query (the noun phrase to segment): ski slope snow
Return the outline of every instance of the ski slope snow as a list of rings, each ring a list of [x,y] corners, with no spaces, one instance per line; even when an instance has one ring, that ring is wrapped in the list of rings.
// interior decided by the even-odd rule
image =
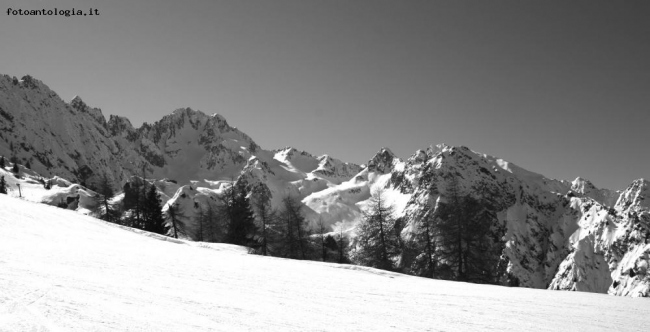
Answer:
[[[0,195],[0,331],[246,331],[255,330],[278,331],[447,331],[504,330],[593,331],[597,330],[638,331],[647,330],[650,319],[650,303],[647,299],[610,296],[600,294],[500,287],[434,280],[396,274],[363,267],[265,257],[247,254],[245,247],[182,241],[124,228],[67,210]]]

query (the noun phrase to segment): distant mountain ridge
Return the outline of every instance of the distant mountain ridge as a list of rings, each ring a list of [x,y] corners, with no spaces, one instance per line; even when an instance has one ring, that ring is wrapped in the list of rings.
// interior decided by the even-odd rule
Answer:
[[[649,181],[639,178],[622,192],[597,188],[587,180],[578,177],[572,182],[550,179],[498,158],[475,152],[465,147],[455,147],[442,144],[419,150],[406,160],[400,159],[387,148],[382,148],[364,165],[343,162],[327,155],[317,156],[290,147],[266,151],[249,136],[231,125],[220,114],[208,115],[188,108],[178,109],[158,121],[135,129],[127,118],[111,115],[107,121],[100,109],[87,106],[79,96],[66,103],[43,83],[27,75],[19,80],[5,75],[0,78],[0,154],[30,161],[32,169],[44,176],[58,176],[89,184],[105,173],[118,185],[141,173],[144,165],[147,178],[174,180],[177,184],[168,183],[162,188],[169,203],[184,205],[190,216],[201,208],[207,198],[220,193],[225,183],[242,178],[253,187],[262,187],[270,193],[272,204],[277,207],[285,195],[298,196],[306,206],[305,213],[312,223],[321,218],[333,231],[341,228],[354,239],[354,228],[372,192],[380,188],[385,191],[388,202],[395,207],[395,216],[405,221],[400,236],[405,241],[417,241],[418,225],[428,206],[435,206],[446,194],[445,184],[451,176],[458,180],[459,190],[468,195],[476,195],[479,185],[489,193],[498,221],[497,227],[503,230],[501,258],[513,283],[527,287],[599,292],[629,296],[650,296],[650,208],[648,200]],[[397,257],[403,270],[410,267],[412,256]]]

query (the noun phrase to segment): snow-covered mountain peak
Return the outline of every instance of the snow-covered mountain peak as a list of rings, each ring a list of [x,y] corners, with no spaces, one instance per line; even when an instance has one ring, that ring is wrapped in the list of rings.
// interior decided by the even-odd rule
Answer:
[[[275,150],[276,154],[276,156],[283,156],[285,160],[289,160],[297,156],[309,157],[310,158],[315,158],[314,156],[309,153],[308,152],[299,150],[293,147],[287,146],[281,149]]]
[[[407,164],[411,166],[419,165],[425,162],[430,157],[427,153],[427,151],[419,149],[412,155],[407,159]]]
[[[70,107],[74,109],[79,112],[84,112],[88,113],[99,122],[102,126],[106,127],[107,125],[106,119],[102,113],[101,109],[97,108],[92,108],[89,106],[77,95],[69,103]]]
[[[218,122],[219,123],[223,123],[227,125],[227,121],[225,117],[217,113],[213,113],[213,114],[209,116],[214,119],[214,121]]]
[[[84,105],[85,107],[85,104],[80,96],[76,95],[70,100],[69,104],[74,107],[77,108],[79,107],[76,105]]]
[[[43,89],[50,90],[48,86],[46,85],[41,81],[35,78],[30,75],[25,75],[19,80],[19,84],[24,87],[26,88],[37,89]]]
[[[332,161],[333,159],[332,157],[327,154],[323,154],[325,155],[318,156],[317,158],[321,164],[326,164]]]
[[[377,172],[383,174],[390,173],[393,169],[398,163],[402,163],[402,160],[397,157],[389,148],[383,147],[376,153],[374,157],[369,160],[367,164],[367,168],[369,172]]]
[[[186,122],[192,125],[196,130],[200,124],[204,124],[208,120],[208,116],[202,112],[196,111],[189,107],[185,108],[180,108],[176,109],[170,114],[163,117],[159,122],[162,124],[172,124],[179,128],[183,126]]]
[[[319,160],[311,154],[305,151],[302,151],[292,147],[287,146],[287,147],[274,151],[274,159],[281,162],[291,169],[300,172],[305,173],[309,173],[317,169],[319,165]]]
[[[577,177],[573,182],[572,180],[572,190],[576,191],[581,192],[583,188],[595,188],[595,186],[588,180],[581,177]]]
[[[426,150],[428,155],[432,156],[442,152],[450,150],[454,147],[452,146],[444,143],[440,143],[442,144],[430,145]]]
[[[25,75],[20,79],[7,75],[1,75],[0,79],[3,81],[3,85],[12,86],[19,88],[36,90],[51,91],[48,86],[41,81],[35,78],[30,75]]]
[[[650,181],[641,178],[631,182],[633,183],[621,193],[615,207],[619,210],[624,211],[636,206],[650,209]]]
[[[330,157],[329,155],[323,155],[317,158],[319,163],[317,169],[313,171],[314,176],[330,179],[338,184],[340,181],[349,179],[360,172],[362,167],[353,163],[345,163],[338,159]]]
[[[342,164],[342,162],[333,158],[328,155],[324,155],[317,157],[318,163],[319,161],[318,168],[319,170],[330,171],[331,171],[335,168],[337,164]]]
[[[112,136],[121,136],[126,137],[135,133],[135,129],[128,118],[122,116],[114,115],[110,115],[107,124],[108,129]]]
[[[571,182],[571,190],[576,193],[584,195],[591,197],[600,190],[592,183],[588,180],[581,177],[577,177],[574,181]]]
[[[588,180],[581,177],[577,177],[571,184],[571,191],[577,194],[584,196],[589,197],[593,199],[604,206],[613,207],[618,199],[621,192],[607,189],[600,189],[596,187],[593,183]]]

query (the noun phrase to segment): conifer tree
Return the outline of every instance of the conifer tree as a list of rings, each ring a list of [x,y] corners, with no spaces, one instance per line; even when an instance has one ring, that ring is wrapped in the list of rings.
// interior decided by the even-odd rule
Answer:
[[[256,187],[252,190],[253,204],[254,207],[256,220],[258,221],[260,232],[261,233],[258,237],[258,241],[260,248],[260,253],[265,256],[269,254],[269,246],[273,239],[271,238],[272,228],[276,224],[277,215],[276,211],[271,206],[271,194],[266,186],[261,185]]]
[[[143,221],[143,208],[146,195],[142,195],[142,188],[143,186],[137,178],[133,178],[133,182],[126,182],[123,188],[124,192],[123,206],[125,211],[130,211],[126,221],[128,226],[135,228],[141,229],[145,228]]]
[[[342,223],[339,227],[339,231],[337,244],[338,256],[338,262],[339,264],[346,263],[348,262],[348,258],[346,254],[348,246],[348,242],[344,236],[343,231],[343,227]]]
[[[143,205],[143,215],[146,216],[144,220],[144,230],[155,233],[160,234],[165,234],[164,219],[162,212],[162,209],[160,196],[157,191],[155,186],[151,185],[149,190],[147,193],[145,201]]]
[[[204,238],[206,227],[207,222],[206,221],[206,214],[203,209],[199,204],[199,203],[195,201],[194,203],[195,205],[198,209],[198,211],[195,217],[198,228],[195,235],[195,240],[200,242],[204,242]]]
[[[425,207],[423,216],[415,222],[417,231],[413,239],[413,246],[412,248],[417,254],[411,268],[411,272],[419,276],[433,278],[436,272],[436,262],[435,258],[436,244],[436,239],[438,236],[435,221],[436,221],[435,210],[429,203]]]
[[[140,225],[141,229],[145,230],[149,227],[147,223],[149,219],[149,215],[148,214],[150,210],[147,206],[148,202],[147,201],[147,192],[146,169],[146,163],[141,163],[142,178],[141,176],[142,183],[137,194],[139,204],[136,205],[137,212],[136,215],[140,220]]]
[[[123,187],[124,197],[123,201],[124,207],[125,210],[129,210],[135,206],[135,200],[137,196],[135,194],[134,196],[134,191],[132,188],[136,185],[129,182],[126,182]]]
[[[227,189],[223,199],[225,212],[224,214],[227,218],[227,225],[226,242],[232,244],[248,246],[254,246],[253,240],[256,230],[254,215],[248,199],[246,190],[247,182],[242,179],[238,179],[231,187]]]
[[[283,209],[280,214],[279,218],[284,229],[282,236],[283,248],[283,257],[306,259],[310,248],[309,237],[309,232],[307,228],[307,222],[302,213],[301,208],[301,203],[298,199],[288,196],[283,199]]]
[[[7,184],[3,175],[2,177],[1,175],[0,180],[0,194],[7,194]]]
[[[116,222],[119,218],[118,210],[115,208],[115,204],[111,203],[110,201],[113,197],[115,193],[114,193],[111,182],[106,173],[103,173],[99,183],[97,187],[97,197],[99,218],[106,221],[112,222]],[[45,184],[45,188],[48,189],[48,182],[51,188],[50,180]]]
[[[321,251],[321,259],[323,262],[327,261],[327,255],[326,238],[325,234],[326,230],[322,217],[319,217],[317,224],[319,237],[318,235],[318,243],[320,247]]]
[[[5,161],[5,160],[3,156],[0,156],[0,169],[3,169],[3,171],[6,166]]]
[[[333,237],[330,233],[324,237],[324,244],[326,252],[326,257],[325,261],[333,261],[337,260],[338,250],[338,243],[334,236]],[[332,255],[335,254],[337,255]]]
[[[20,171],[19,167],[17,163],[14,163],[12,168],[12,172],[17,176],[19,175]]]
[[[436,255],[440,263],[438,274],[441,278],[464,281],[465,279],[465,273],[463,259],[463,239],[466,226],[466,220],[462,214],[463,210],[461,205],[463,200],[459,192],[458,183],[455,177],[451,177],[446,184],[446,189],[443,195],[445,201],[440,203],[436,209],[435,222],[436,230],[440,233]]]
[[[178,205],[175,206],[171,204],[168,204],[168,210],[167,208],[166,219],[168,220],[171,236],[177,239],[179,235],[186,235],[184,219],[185,217],[183,209]]]
[[[436,210],[435,219],[435,226],[437,234],[437,245],[434,252],[440,263],[440,278],[483,283],[496,283],[499,278],[498,271],[499,258],[501,249],[499,238],[493,239],[494,232],[492,228],[496,225],[497,220],[496,215],[488,197],[475,198],[470,195],[460,195],[456,180],[452,178],[449,183],[446,194],[446,202],[439,204]]]
[[[350,258],[357,264],[388,270],[395,270],[392,258],[400,254],[400,244],[397,232],[395,232],[395,220],[393,217],[393,207],[387,204],[382,190],[378,190],[373,193],[369,203],[368,208],[363,214],[363,218],[357,226],[357,240],[353,256]]]
[[[207,202],[205,209],[200,212],[203,214],[204,220],[204,232],[202,236],[203,241],[210,242],[219,242],[223,241],[224,237],[224,228],[219,217],[218,209],[212,201],[211,197]]]

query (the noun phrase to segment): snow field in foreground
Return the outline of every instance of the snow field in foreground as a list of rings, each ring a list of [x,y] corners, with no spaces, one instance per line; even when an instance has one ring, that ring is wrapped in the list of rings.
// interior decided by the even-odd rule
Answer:
[[[244,248],[227,245],[184,242],[132,231],[69,211],[0,195],[0,331],[349,331],[427,331],[526,330],[579,331],[614,330],[646,331],[650,325],[650,304],[649,300],[584,293],[499,287],[433,280],[395,274],[362,267],[280,259],[246,254]]]

